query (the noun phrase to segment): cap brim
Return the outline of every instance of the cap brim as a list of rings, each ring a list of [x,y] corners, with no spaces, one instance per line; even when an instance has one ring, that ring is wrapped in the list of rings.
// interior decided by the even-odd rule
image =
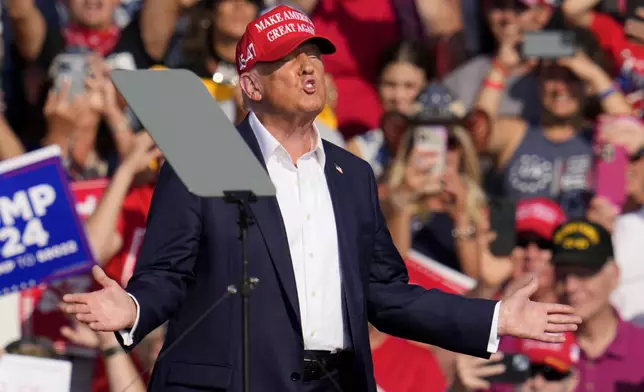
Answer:
[[[320,49],[321,54],[328,55],[336,52],[336,47],[328,38],[318,35],[312,36],[304,36],[284,37],[280,39],[280,44],[272,49],[269,55],[261,56],[263,57],[257,59],[258,62],[271,62],[279,60],[289,55],[294,50],[301,45],[308,42],[315,44]]]
[[[587,254],[573,252],[559,252],[552,255],[552,263],[556,265],[583,265],[588,264],[588,261],[584,259]]]
[[[546,356],[543,360],[543,364],[549,366],[554,369],[558,371],[558,372],[565,373],[569,372],[572,366],[572,364],[566,362],[558,358],[550,356]]]
[[[598,255],[593,256],[588,252],[561,252],[553,254],[552,259],[552,263],[556,266],[575,266],[592,268],[599,267],[603,266],[607,260],[598,259]]]

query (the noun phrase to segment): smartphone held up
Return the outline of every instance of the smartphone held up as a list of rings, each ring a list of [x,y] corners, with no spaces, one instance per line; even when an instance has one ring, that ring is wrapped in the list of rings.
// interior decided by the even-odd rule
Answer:
[[[523,41],[521,45],[521,55],[524,59],[549,60],[554,60],[562,58],[573,57],[576,52],[576,41],[574,31],[566,30],[540,30],[542,31],[525,32]]]
[[[438,178],[444,174],[446,162],[447,138],[447,128],[443,126],[427,125],[418,125],[413,128],[413,149],[421,153],[427,153],[432,154],[435,160],[435,164],[429,169],[427,175],[432,178]],[[442,190],[442,186],[440,181],[429,181],[422,191],[426,194],[436,194]]]

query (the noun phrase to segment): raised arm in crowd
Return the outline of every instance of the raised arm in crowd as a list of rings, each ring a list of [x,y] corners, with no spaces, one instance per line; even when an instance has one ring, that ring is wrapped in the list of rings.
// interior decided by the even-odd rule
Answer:
[[[20,139],[16,135],[7,122],[4,116],[0,116],[0,161],[18,156],[24,154],[25,150]]]

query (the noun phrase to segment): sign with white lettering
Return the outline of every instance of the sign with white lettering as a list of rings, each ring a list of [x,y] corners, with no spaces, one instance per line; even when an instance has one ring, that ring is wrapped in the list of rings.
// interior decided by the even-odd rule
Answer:
[[[3,354],[0,358],[0,392],[66,392],[70,391],[71,385],[71,376],[72,364],[68,361],[17,355]]]
[[[79,218],[62,164],[58,146],[50,146],[0,163],[0,295],[25,289],[42,283],[46,283],[87,272],[94,265],[94,259],[86,236],[84,227]]]

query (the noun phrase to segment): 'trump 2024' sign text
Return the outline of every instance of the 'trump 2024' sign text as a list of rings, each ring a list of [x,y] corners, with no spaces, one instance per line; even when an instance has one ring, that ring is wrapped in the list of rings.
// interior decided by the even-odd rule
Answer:
[[[75,274],[85,272],[93,265],[93,260],[82,224],[76,213],[74,202],[61,164],[60,151],[55,147],[47,147],[5,162],[0,163],[0,294],[4,294]]]

